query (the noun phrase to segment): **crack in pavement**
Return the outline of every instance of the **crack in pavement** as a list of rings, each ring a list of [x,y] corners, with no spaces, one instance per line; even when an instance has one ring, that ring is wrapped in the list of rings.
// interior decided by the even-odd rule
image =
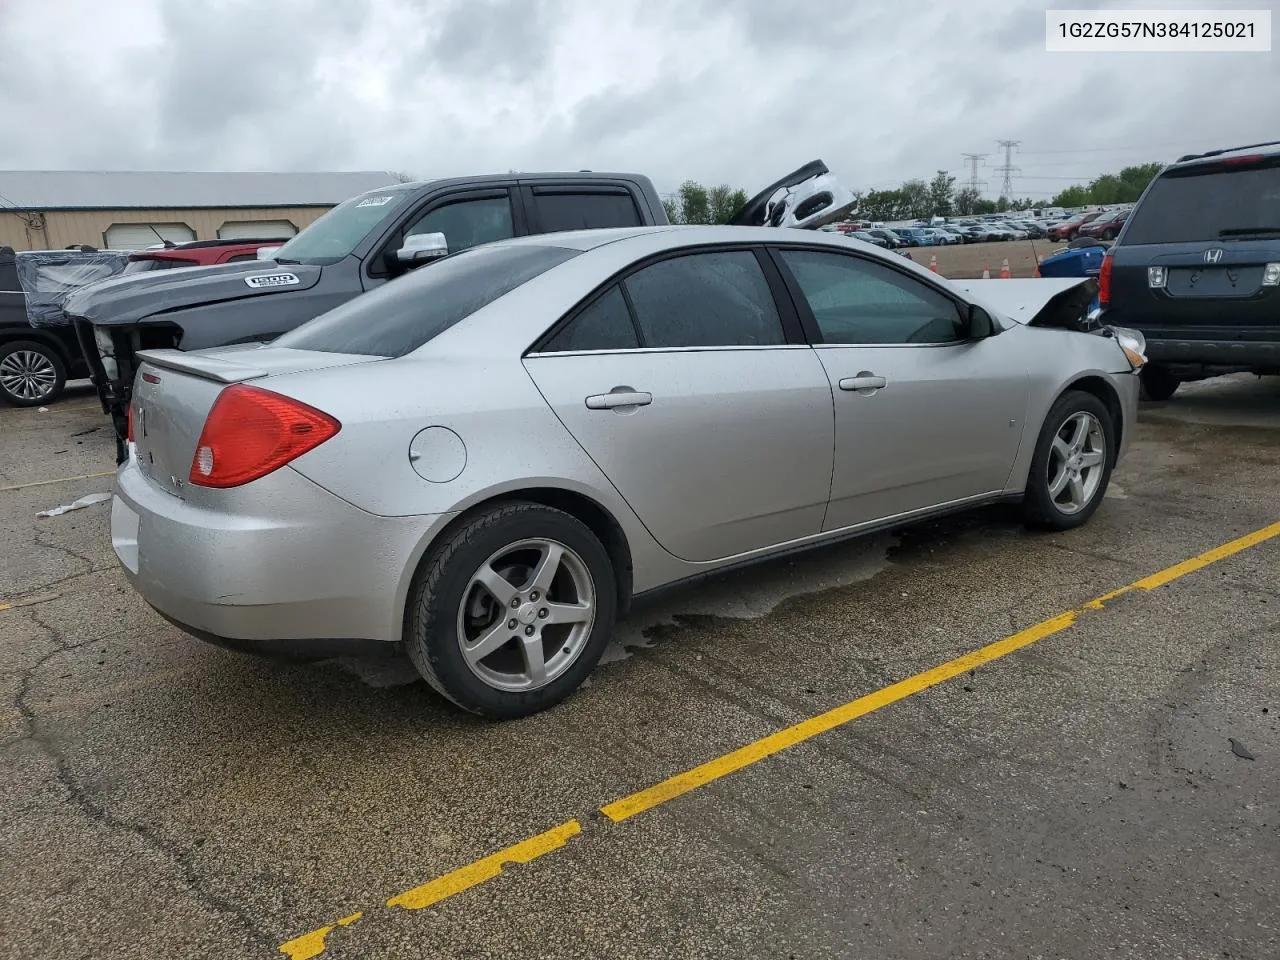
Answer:
[[[14,706],[22,718],[27,732],[17,742],[28,740],[37,746],[53,764],[55,780],[66,790],[71,805],[96,824],[134,837],[152,850],[173,861],[183,882],[203,904],[217,913],[232,917],[248,931],[256,942],[270,949],[276,945],[276,938],[268,934],[243,908],[210,889],[186,853],[150,828],[121,819],[93,798],[70,774],[70,764],[52,738],[41,733],[38,714],[28,701],[34,677],[47,663],[59,655],[104,638],[97,637],[69,644],[59,630],[42,619],[32,607],[26,614],[49,635],[58,647],[21,672],[19,688],[14,698]]]

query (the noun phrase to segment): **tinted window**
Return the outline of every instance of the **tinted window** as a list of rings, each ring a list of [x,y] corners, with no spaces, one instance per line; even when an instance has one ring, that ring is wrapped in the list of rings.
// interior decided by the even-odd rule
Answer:
[[[1130,216],[1124,243],[1129,244],[1165,243],[1228,240],[1235,238],[1280,237],[1280,164],[1263,167],[1231,169],[1193,175],[1162,175],[1152,185],[1149,192]]]
[[[505,194],[500,197],[461,199],[436,208],[427,213],[408,228],[405,235],[413,235],[439,232],[445,235],[449,252],[454,253],[476,246],[513,237],[514,233],[510,201]]]
[[[539,224],[544,232],[638,226],[643,224],[631,195],[624,193],[546,193],[535,190],[535,202]]]
[[[226,262],[238,262],[258,259],[256,253],[244,253],[231,256],[232,257],[227,258]]]
[[[952,300],[918,281],[879,264],[841,254],[799,250],[781,250],[781,256],[792,272],[813,314],[825,342],[836,344],[892,344],[956,342],[964,338],[961,312]]]
[[[350,301],[302,325],[274,341],[276,346],[306,350],[397,357],[407,354],[486,305],[551,268],[577,255],[580,251],[548,246],[484,247],[438,261]]]
[[[4,260],[0,262],[0,292],[21,292],[22,290],[18,278],[15,261],[11,260]]]
[[[147,258],[131,259],[124,268],[123,273],[128,274],[153,270],[179,268],[199,265],[199,261],[166,257],[164,258]]]
[[[619,287],[615,284],[579,313],[539,351],[548,353],[555,352],[632,349],[639,346],[631,316]]]
[[[636,272],[625,280],[645,347],[742,346],[775,345],[785,343],[780,318],[768,284],[754,254],[748,250],[694,254],[658,262]]]

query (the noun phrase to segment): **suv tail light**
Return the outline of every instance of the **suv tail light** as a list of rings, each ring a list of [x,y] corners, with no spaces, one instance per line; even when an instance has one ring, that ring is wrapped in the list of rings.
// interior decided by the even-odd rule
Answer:
[[[328,414],[294,399],[259,388],[235,384],[220,393],[208,415],[198,442],[189,475],[190,482],[198,486],[226,488],[242,485],[265,476],[333,437],[342,425]]]
[[[132,414],[132,405],[130,401],[126,408],[127,430],[127,443],[133,443],[135,438],[134,431],[134,420]]]
[[[1099,306],[1104,307],[1109,306],[1111,291],[1113,256],[1109,251],[1103,258],[1098,277],[1098,288]]]

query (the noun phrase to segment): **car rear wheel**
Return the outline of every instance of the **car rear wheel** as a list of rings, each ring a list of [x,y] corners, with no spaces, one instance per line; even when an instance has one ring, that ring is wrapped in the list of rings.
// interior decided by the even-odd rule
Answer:
[[[1030,470],[1024,500],[1024,514],[1029,525],[1045,529],[1064,530],[1084,525],[1097,509],[1105,493],[1114,459],[1113,422],[1106,405],[1094,395],[1081,391],[1067,391],[1052,407],[1040,432]]]
[[[597,664],[612,633],[616,608],[616,580],[608,553],[589,528],[565,512],[534,503],[514,502],[490,508],[465,522],[429,553],[414,582],[406,614],[405,643],[412,662],[433,688],[464,709],[499,720],[520,717],[551,707],[571,694]]]
[[[1146,399],[1154,401],[1164,401],[1170,399],[1179,387],[1181,381],[1165,368],[1148,364],[1141,372],[1140,381],[1142,392]]]
[[[30,407],[50,402],[58,397],[64,388],[66,375],[64,363],[54,350],[45,344],[33,341],[14,341],[0,345],[0,398],[15,406]]]

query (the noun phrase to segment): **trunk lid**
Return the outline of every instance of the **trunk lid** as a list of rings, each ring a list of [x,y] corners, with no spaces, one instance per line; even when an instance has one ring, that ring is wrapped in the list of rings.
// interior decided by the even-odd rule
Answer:
[[[270,378],[286,374],[380,360],[374,356],[336,354],[253,345],[242,345],[188,353],[175,350],[142,350],[138,355],[140,363],[132,397],[131,414],[134,436],[133,455],[141,472],[160,489],[184,499],[200,498],[206,489],[187,484],[193,458],[208,414],[219,394],[230,384],[249,382],[270,390]]]

